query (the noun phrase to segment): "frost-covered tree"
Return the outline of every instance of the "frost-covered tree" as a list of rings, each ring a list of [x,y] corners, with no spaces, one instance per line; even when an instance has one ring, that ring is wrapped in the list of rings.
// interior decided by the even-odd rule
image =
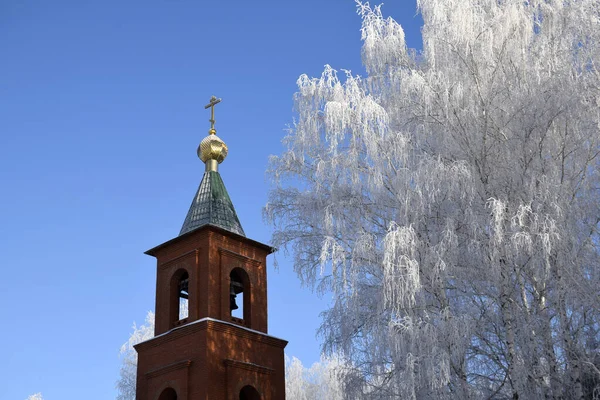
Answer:
[[[135,400],[136,396],[137,357],[137,353],[134,347],[137,344],[150,339],[154,337],[155,317],[154,312],[150,311],[146,314],[145,323],[138,327],[134,322],[133,327],[133,331],[127,342],[122,345],[120,352],[122,359],[122,365],[120,371],[120,376],[116,385],[118,392],[117,400]]]
[[[363,60],[368,75],[362,78],[345,71],[343,79],[328,65],[320,78],[299,77],[295,103],[297,118],[284,142],[288,149],[272,159],[270,171],[273,183],[265,215],[275,225],[274,245],[292,250],[295,270],[304,281],[334,295],[334,305],[325,312],[321,329],[325,351],[342,354],[353,368],[343,375],[348,398],[510,398],[515,399],[590,398],[599,390],[600,270],[598,223],[600,219],[599,173],[600,111],[600,3],[596,0],[417,0],[423,20],[423,51],[408,50],[401,26],[367,3],[357,3],[362,20]]]
[[[324,399],[333,400],[344,400],[343,382],[344,365],[341,364],[339,359],[334,357],[321,357],[320,361],[315,363],[309,368],[305,368],[302,364],[300,360],[295,357],[290,358],[286,356],[285,377],[286,375],[286,398],[297,400],[320,400]]]

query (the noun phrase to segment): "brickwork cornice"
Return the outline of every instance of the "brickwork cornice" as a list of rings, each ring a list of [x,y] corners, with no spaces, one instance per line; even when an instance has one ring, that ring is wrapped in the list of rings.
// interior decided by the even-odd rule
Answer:
[[[238,368],[269,375],[274,373],[274,369],[270,368],[256,364],[239,361],[237,360],[227,359],[223,361],[227,367],[231,367]]]
[[[149,371],[145,375],[146,377],[151,378],[176,370],[189,367],[192,363],[191,360],[184,360],[177,362]]]
[[[220,247],[218,252],[222,255],[225,255],[230,256],[239,260],[245,263],[248,263],[252,264],[257,267],[261,266],[262,264],[260,261],[250,258],[236,252]]]
[[[200,249],[194,249],[176,257],[174,257],[160,264],[158,268],[163,269],[173,265],[190,256],[191,255],[195,255],[197,258],[198,252],[199,254]]]

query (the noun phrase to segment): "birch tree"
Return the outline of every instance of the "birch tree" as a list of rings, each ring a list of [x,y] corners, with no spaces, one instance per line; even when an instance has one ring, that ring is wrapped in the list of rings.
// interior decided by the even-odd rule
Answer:
[[[150,311],[146,314],[145,323],[138,327],[134,322],[133,326],[133,330],[127,342],[122,345],[120,352],[122,359],[122,363],[118,380],[116,386],[118,391],[117,400],[135,400],[136,394],[137,361],[138,361],[137,353],[134,347],[137,344],[150,339],[154,337],[155,319],[154,312]]]
[[[300,76],[295,97],[296,120],[284,140],[285,151],[270,161],[271,189],[264,216],[274,225],[273,245],[292,251],[295,271],[303,281],[335,296],[333,306],[324,313],[321,330],[325,352],[343,354],[347,371],[344,380],[347,398],[443,398],[579,399],[599,396],[600,284],[598,223],[600,219],[599,173],[600,109],[600,3],[596,0],[417,0],[424,23],[422,52],[407,48],[402,27],[376,7],[357,2],[362,22],[362,57],[368,76],[361,77],[326,66],[320,78]]]
[[[343,382],[344,366],[337,357],[321,357],[320,361],[315,363],[309,368],[304,367],[302,363],[298,358],[286,356],[285,370],[286,398],[297,400],[320,400],[324,399],[333,400],[344,400],[344,393]]]

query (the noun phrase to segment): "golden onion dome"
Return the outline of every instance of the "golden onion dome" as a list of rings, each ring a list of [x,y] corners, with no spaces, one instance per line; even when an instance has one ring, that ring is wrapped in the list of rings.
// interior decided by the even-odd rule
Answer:
[[[215,134],[213,133],[214,129],[211,129],[210,134],[202,140],[197,150],[198,157],[205,163],[209,160],[216,160],[219,164],[226,158],[228,151],[227,145]]]

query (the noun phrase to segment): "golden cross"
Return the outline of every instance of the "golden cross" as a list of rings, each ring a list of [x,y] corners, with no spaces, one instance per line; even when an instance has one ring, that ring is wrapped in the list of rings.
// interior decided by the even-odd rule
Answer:
[[[223,99],[217,98],[213,95],[210,100],[209,104],[206,105],[205,108],[206,109],[210,107],[211,109],[211,119],[209,120],[211,123],[211,127],[209,131],[209,134],[214,134],[217,132],[214,128],[215,121],[214,116],[214,106],[219,103]]]

